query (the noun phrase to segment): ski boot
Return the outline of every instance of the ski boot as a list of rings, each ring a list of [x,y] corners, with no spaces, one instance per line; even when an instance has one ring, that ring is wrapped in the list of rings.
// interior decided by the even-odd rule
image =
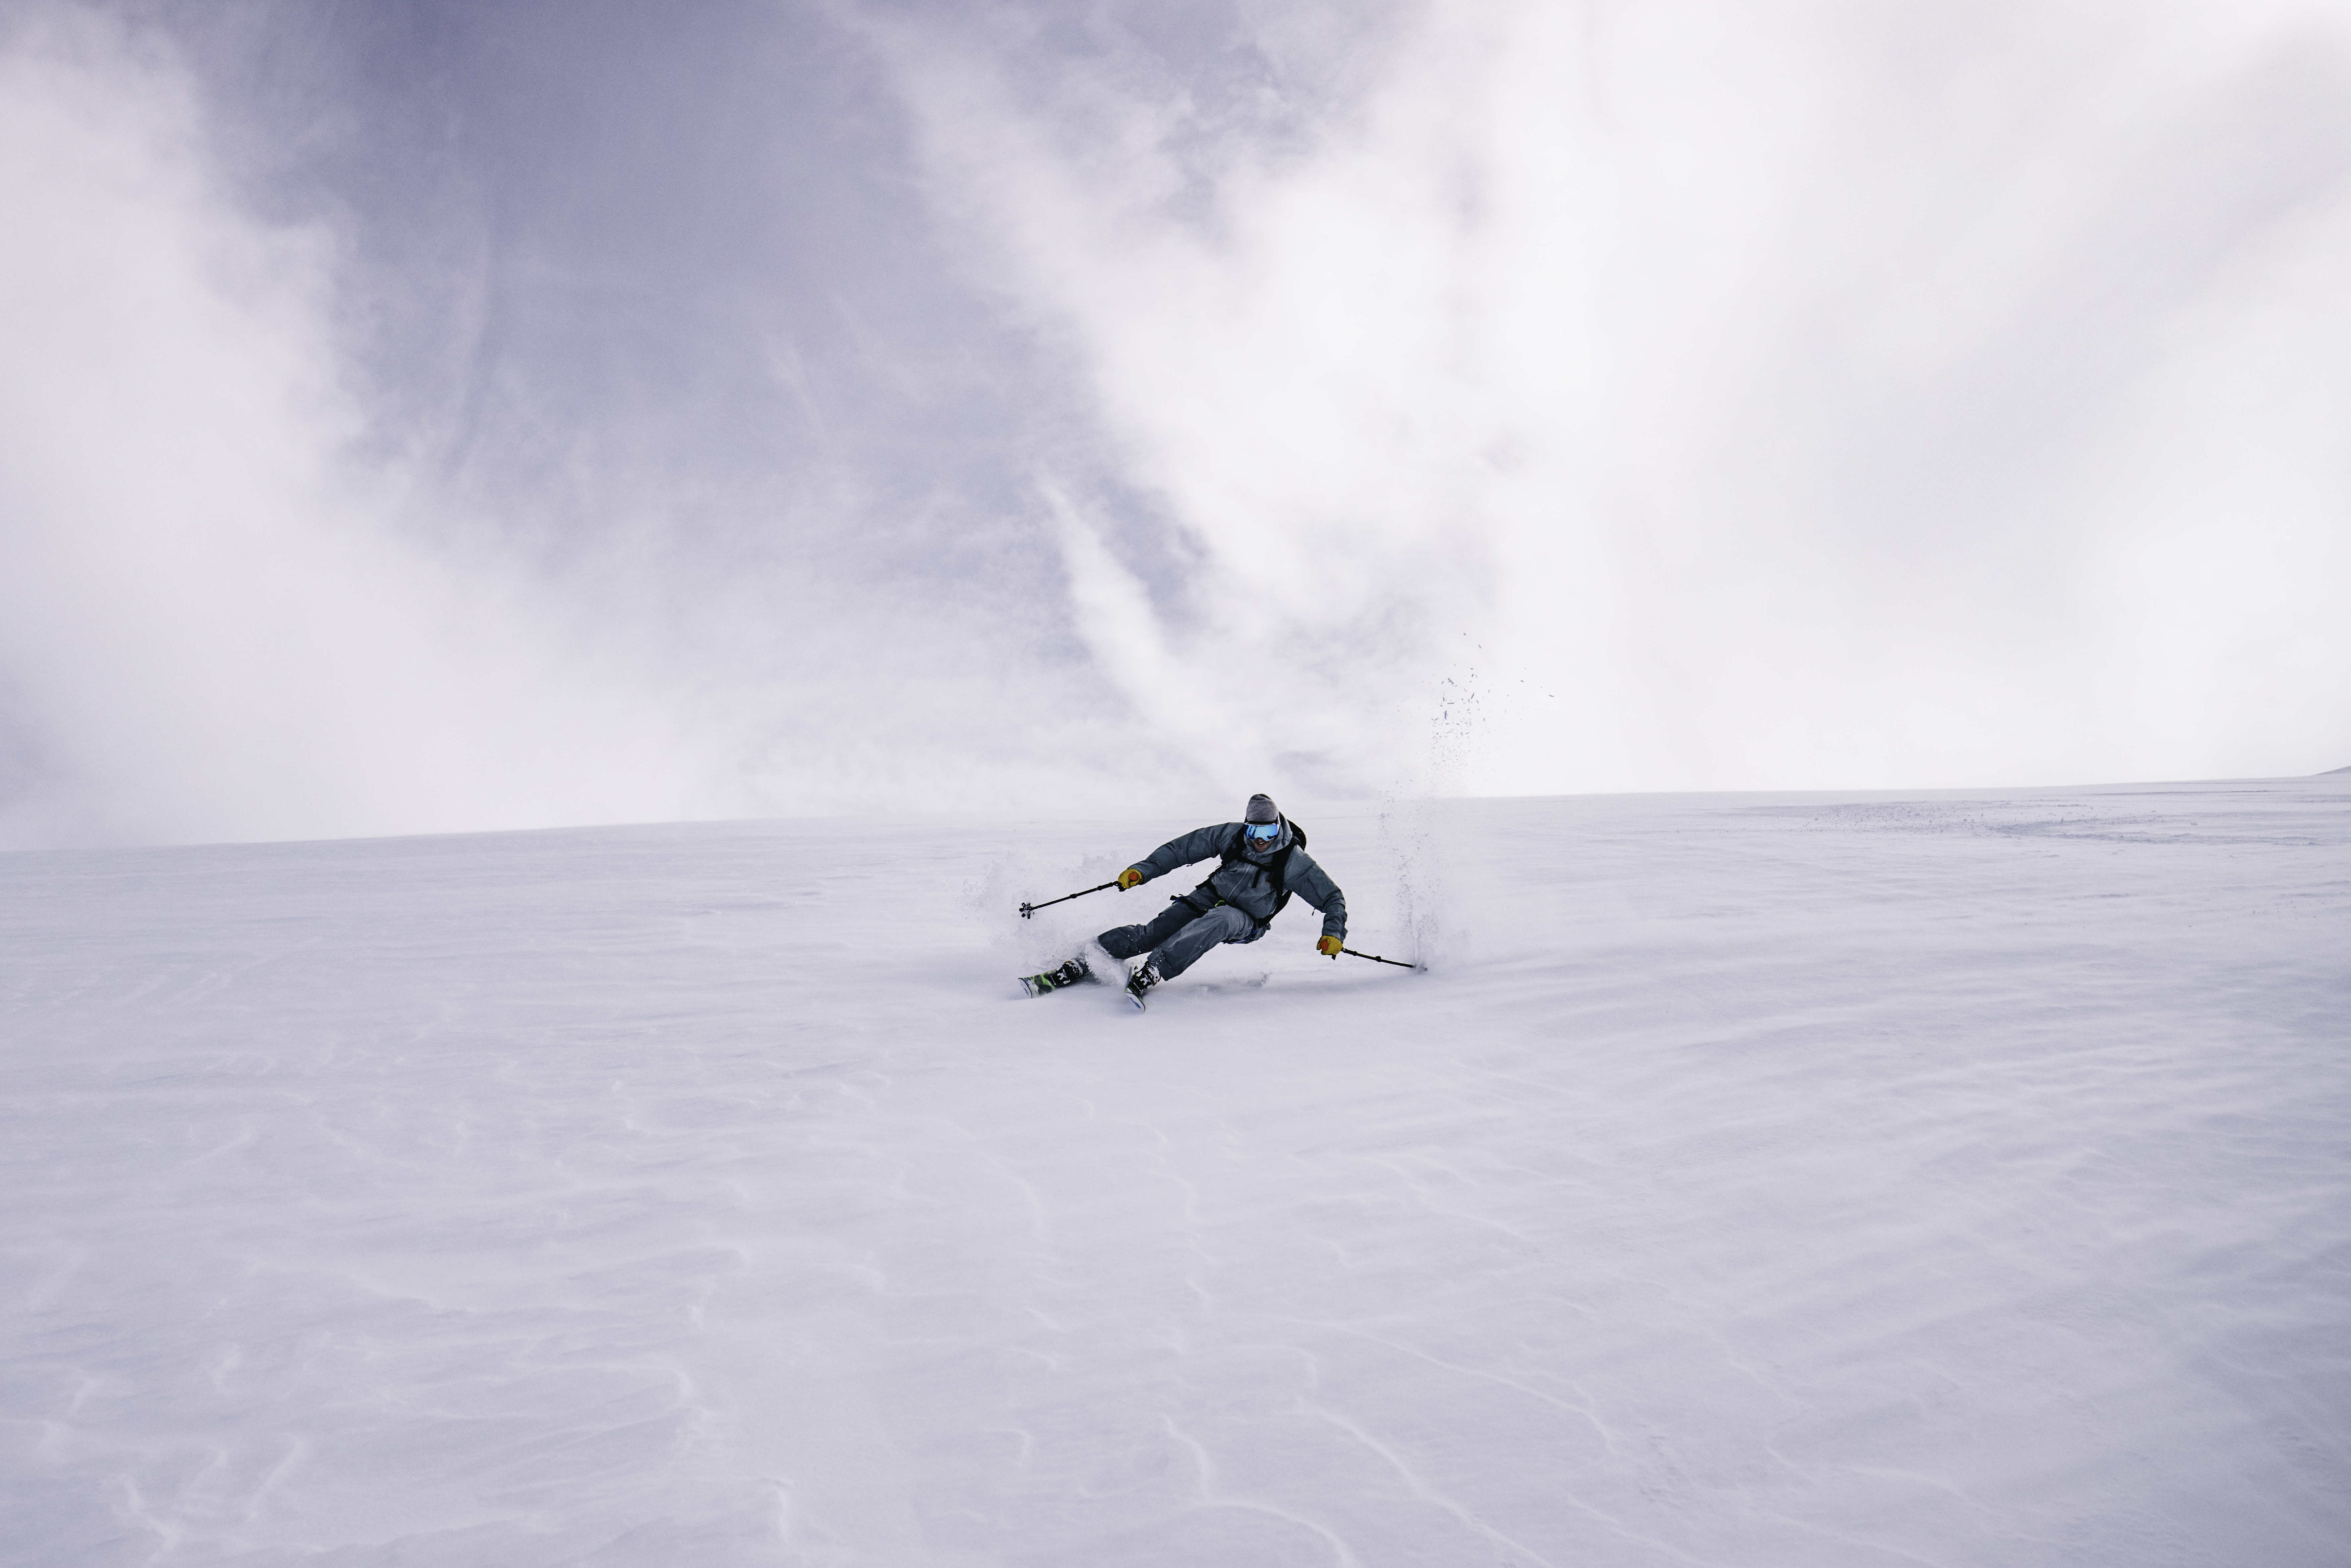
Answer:
[[[1092,978],[1092,971],[1082,953],[1055,969],[1041,974],[1021,977],[1025,994],[1031,998]]]
[[[1125,988],[1133,1003],[1139,1011],[1146,1008],[1145,994],[1161,982],[1161,977],[1153,963],[1147,960],[1131,974]]]

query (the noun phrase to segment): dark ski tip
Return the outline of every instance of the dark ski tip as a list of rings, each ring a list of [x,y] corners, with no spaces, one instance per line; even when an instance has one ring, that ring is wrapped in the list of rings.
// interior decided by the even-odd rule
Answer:
[[[1066,962],[1058,968],[1036,975],[1020,977],[1020,982],[1027,996],[1033,998],[1048,992],[1094,978],[1090,966],[1081,955]]]

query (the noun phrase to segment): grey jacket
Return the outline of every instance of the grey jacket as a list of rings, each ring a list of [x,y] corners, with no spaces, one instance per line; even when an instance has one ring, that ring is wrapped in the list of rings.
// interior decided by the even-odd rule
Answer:
[[[1260,923],[1272,917],[1278,898],[1268,863],[1285,849],[1290,850],[1282,882],[1288,890],[1322,913],[1322,935],[1344,938],[1347,915],[1343,894],[1303,847],[1291,848],[1296,836],[1285,818],[1282,833],[1270,851],[1245,851],[1230,863],[1215,873],[1205,887],[1181,895],[1204,912],[1218,903],[1230,904]],[[1135,864],[1148,882],[1200,861],[1219,859],[1240,837],[1244,828],[1237,821],[1205,827],[1169,841]]]

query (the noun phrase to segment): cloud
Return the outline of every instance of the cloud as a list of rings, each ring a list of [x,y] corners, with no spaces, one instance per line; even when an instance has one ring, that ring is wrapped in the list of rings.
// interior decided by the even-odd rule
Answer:
[[[290,197],[224,153],[269,127],[224,124],[223,85],[194,74],[181,41],[85,11],[50,10],[20,26],[0,62],[0,195],[13,214],[0,264],[0,408],[9,416],[0,460],[0,842],[36,843],[344,835],[809,811],[1004,808],[1019,802],[1150,798],[1155,778],[1186,779],[1061,653],[1060,571],[1021,546],[1022,518],[903,458],[924,434],[860,406],[861,383],[893,376],[889,341],[798,355],[771,312],[747,308],[717,324],[690,276],[614,274],[609,255],[525,227],[475,232],[437,175],[401,211],[352,213],[350,186]],[[678,365],[664,320],[747,349],[777,395],[841,421],[833,454],[768,438],[758,400]],[[457,270],[411,277],[360,246],[400,229],[396,256],[457,257]],[[627,335],[611,331],[616,295],[639,305]],[[602,203],[633,200],[588,173],[580,183]],[[749,431],[731,447],[710,434],[724,415]]]
[[[1411,788],[1518,790],[1950,784],[2310,770],[2351,753],[2351,629],[2325,596],[2350,570],[2351,26],[2341,5],[1985,5],[1955,12],[1809,4],[713,7],[672,28],[622,6],[338,11],[254,0],[229,9],[19,11],[0,53],[0,841],[269,837],[774,812],[1148,808]]]
[[[215,187],[189,85],[169,58],[99,19],[52,17],[0,58],[0,199],[12,215],[1,260],[0,520],[8,570],[0,573],[0,647],[18,765],[4,830],[16,842],[322,834],[454,828],[720,807],[650,693],[575,639],[496,562],[426,550],[407,536],[399,476],[353,455],[364,423],[342,383],[326,321],[333,256],[320,233],[265,227],[238,217]]]
[[[1090,389],[1117,475],[1151,506],[1110,549],[1192,563],[1152,599],[1180,671],[1150,664],[1154,685],[1255,685],[1280,712],[1319,716],[1356,778],[1405,759],[1408,718],[1367,695],[1477,681],[1488,698],[1470,781],[1511,789],[1947,783],[2310,768],[2350,745],[2351,635],[2308,585],[2346,580],[2344,416],[2351,412],[2351,54],[2340,5],[2154,9],[2095,3],[1897,14],[1865,6],[1493,3],[1406,9],[1368,47],[1238,30],[1212,67],[1182,71],[1116,26],[1057,52],[943,26],[883,32],[914,112],[933,190],[984,277]],[[1106,667],[1139,696],[1134,661],[1099,641]]]

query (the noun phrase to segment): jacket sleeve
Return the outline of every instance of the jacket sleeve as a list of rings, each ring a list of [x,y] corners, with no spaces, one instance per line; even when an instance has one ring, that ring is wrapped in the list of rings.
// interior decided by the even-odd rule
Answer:
[[[1301,851],[1295,853],[1285,880],[1290,891],[1322,913],[1322,935],[1344,938],[1346,932],[1346,908],[1343,893],[1317,863]]]
[[[1134,865],[1145,873],[1145,883],[1199,861],[1220,857],[1240,828],[1237,823],[1225,823],[1202,828],[1166,842]]]

